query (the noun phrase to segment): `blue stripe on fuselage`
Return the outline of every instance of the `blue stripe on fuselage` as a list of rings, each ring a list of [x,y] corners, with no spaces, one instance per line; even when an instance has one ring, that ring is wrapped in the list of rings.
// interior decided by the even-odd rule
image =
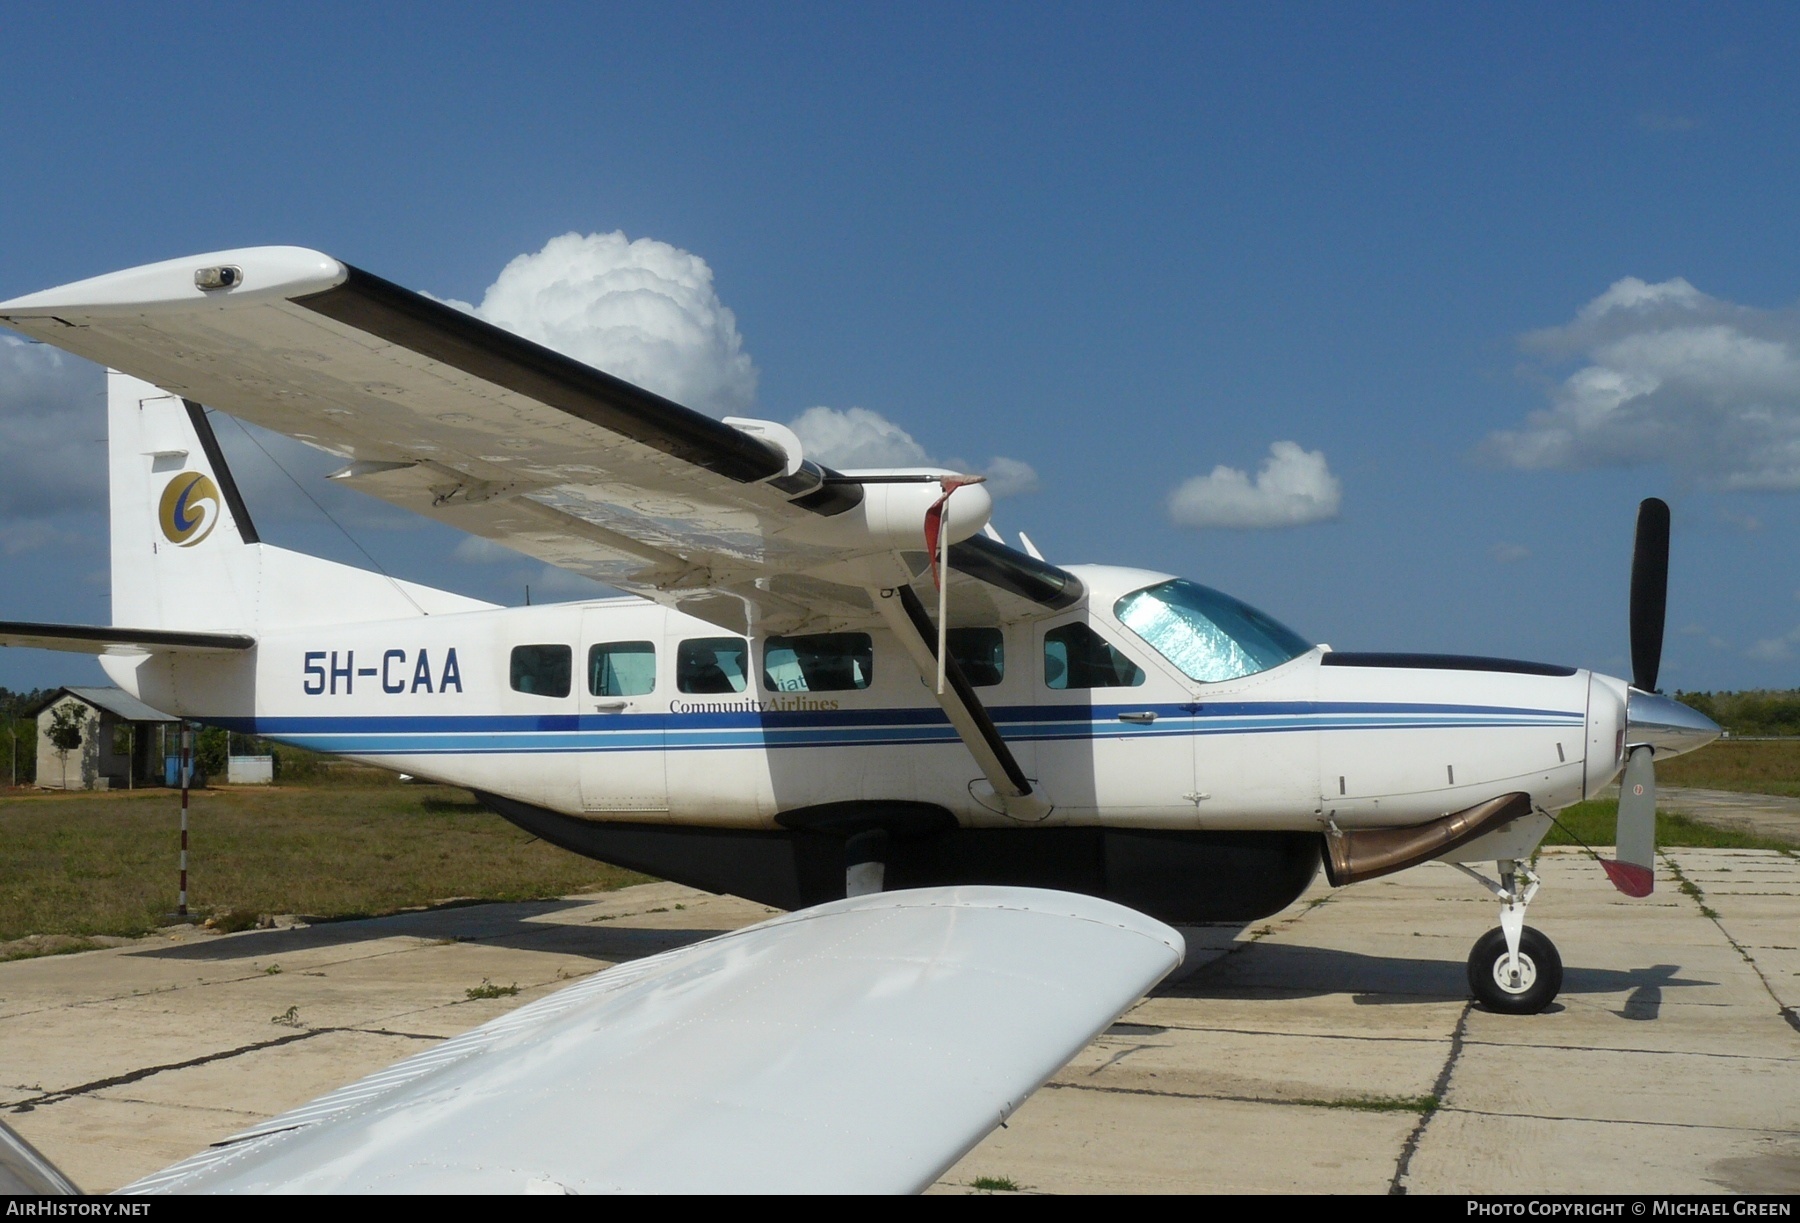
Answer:
[[[957,738],[942,711],[931,707],[856,710],[678,713],[268,717],[249,719],[208,719],[231,730],[261,735],[329,753],[358,755],[818,748],[953,743]],[[1498,706],[1348,702],[1224,702],[1215,704],[1144,704],[993,707],[989,712],[1003,736],[1020,742],[1151,736],[1286,733],[1323,730],[1400,730],[1582,726],[1584,712]],[[1157,719],[1149,724],[1119,721],[1120,713],[1155,712]]]

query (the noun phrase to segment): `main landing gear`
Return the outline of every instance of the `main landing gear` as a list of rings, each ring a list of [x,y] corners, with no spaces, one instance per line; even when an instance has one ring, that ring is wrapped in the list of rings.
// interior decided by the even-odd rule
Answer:
[[[1526,864],[1513,859],[1497,862],[1500,879],[1498,883],[1459,863],[1454,865],[1494,893],[1502,902],[1501,925],[1484,934],[1475,944],[1468,961],[1468,981],[1477,1000],[1489,1010],[1507,1014],[1535,1014],[1545,1009],[1559,993],[1563,974],[1561,959],[1553,943],[1542,932],[1524,925],[1525,911],[1539,889],[1539,879]]]

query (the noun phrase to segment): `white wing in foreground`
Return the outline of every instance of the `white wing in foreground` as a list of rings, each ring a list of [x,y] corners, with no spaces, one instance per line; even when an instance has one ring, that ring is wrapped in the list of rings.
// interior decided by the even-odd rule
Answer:
[[[1184,945],[1175,930],[1135,912],[1091,897],[1026,889],[961,887],[869,895],[792,914],[684,949],[606,971],[131,1185],[124,1192],[907,1192],[922,1190],[990,1132],[1052,1074],[1180,961]]]

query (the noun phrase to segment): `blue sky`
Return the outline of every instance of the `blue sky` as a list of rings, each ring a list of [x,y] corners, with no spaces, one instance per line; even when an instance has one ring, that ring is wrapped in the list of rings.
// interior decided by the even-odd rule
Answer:
[[[787,421],[816,406],[877,412],[934,456],[1008,457],[1034,469],[1040,490],[1000,501],[997,526],[1027,531],[1052,560],[1132,562],[1225,588],[1336,647],[1493,653],[1625,670],[1629,535],[1638,498],[1666,496],[1676,520],[1665,688],[1800,686],[1800,320],[1799,92],[1791,86],[1800,12],[1768,5],[916,6],[875,13],[854,6],[313,6],[289,19],[249,6],[9,7],[0,48],[8,105],[0,140],[0,299],[137,263],[264,241],[313,246],[416,289],[477,303],[508,262],[567,232],[651,238],[701,258],[755,368],[754,414]],[[0,619],[106,621],[102,417],[80,373],[27,387],[33,356],[0,349]],[[476,558],[456,537],[319,484],[320,467],[284,458],[379,562],[405,576],[505,601],[574,595],[531,562]],[[1298,526],[1182,526],[1170,516],[1173,491],[1220,466],[1241,470],[1255,520],[1255,478],[1278,441],[1320,458],[1337,495]],[[264,537],[352,561],[358,552],[277,474],[243,472]],[[93,681],[98,669],[73,656],[0,653],[0,686]],[[1211,484],[1201,509],[1238,494]],[[37,453],[60,437],[62,464]]]

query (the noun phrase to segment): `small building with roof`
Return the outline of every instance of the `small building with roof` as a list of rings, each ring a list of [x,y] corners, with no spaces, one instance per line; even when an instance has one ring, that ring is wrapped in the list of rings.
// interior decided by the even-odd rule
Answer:
[[[51,789],[120,789],[163,784],[164,737],[172,743],[180,720],[150,707],[117,687],[62,687],[27,713],[35,713],[37,725],[37,787]],[[58,721],[79,731],[79,742],[66,750],[58,747],[52,736]]]

